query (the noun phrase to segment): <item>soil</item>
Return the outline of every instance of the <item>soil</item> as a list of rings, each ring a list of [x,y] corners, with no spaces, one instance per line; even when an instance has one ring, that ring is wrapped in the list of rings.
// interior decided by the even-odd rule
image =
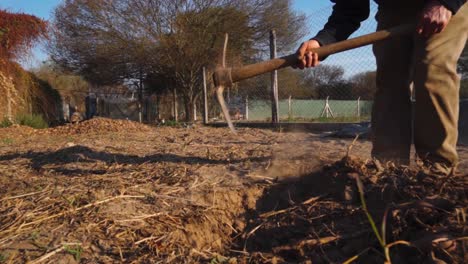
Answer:
[[[390,257],[394,263],[428,263],[434,261],[461,263],[467,259],[466,231],[468,150],[460,145],[461,164],[458,173],[449,177],[429,175],[415,167],[400,167],[372,162],[369,157],[370,142],[358,140],[325,138],[311,133],[286,133],[255,129],[239,129],[238,135],[231,134],[228,129],[194,125],[183,127],[151,127],[128,121],[94,119],[77,124],[43,130],[36,130],[19,126],[0,130],[0,263],[307,263],[343,262],[355,258],[355,263],[381,263],[385,261],[384,251],[370,224],[357,186],[361,183],[368,210],[379,229],[384,222],[385,244],[400,241],[390,248]]]

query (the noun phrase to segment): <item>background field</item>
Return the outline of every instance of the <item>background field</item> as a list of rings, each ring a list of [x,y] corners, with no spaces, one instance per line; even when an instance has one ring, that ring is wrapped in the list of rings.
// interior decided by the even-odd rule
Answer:
[[[288,100],[280,100],[279,102],[280,118],[284,120],[293,119],[303,119],[307,120],[318,119],[320,118],[325,106],[325,100],[291,100],[292,111],[289,114],[289,104]],[[335,117],[343,117],[358,118],[357,111],[358,104],[356,100],[329,100],[329,104]],[[271,121],[271,107],[269,102],[263,101],[249,101],[249,120],[253,120],[264,121],[270,119]],[[370,115],[371,115],[372,101],[360,101],[360,115],[363,120],[369,119]]]

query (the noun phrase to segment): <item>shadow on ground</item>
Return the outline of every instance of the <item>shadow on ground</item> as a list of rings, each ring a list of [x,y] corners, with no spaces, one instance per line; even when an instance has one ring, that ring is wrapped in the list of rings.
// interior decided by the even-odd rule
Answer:
[[[12,161],[18,159],[29,159],[31,163],[31,167],[36,170],[40,170],[49,165],[56,166],[53,170],[65,174],[83,174],[87,173],[96,174],[103,174],[107,171],[103,169],[64,168],[64,165],[69,165],[75,163],[89,163],[90,166],[100,161],[108,165],[114,164],[127,165],[139,165],[147,163],[167,163],[186,164],[193,165],[197,164],[202,165],[224,165],[248,162],[259,162],[266,161],[268,157],[257,157],[241,159],[216,159],[207,157],[185,156],[167,153],[161,153],[144,156],[130,155],[118,153],[111,153],[100,151],[96,151],[88,147],[82,146],[74,146],[54,151],[48,151],[40,152],[32,151],[25,153],[17,153],[4,155],[0,156],[0,161]]]
[[[381,263],[385,261],[383,251],[376,236],[373,232],[361,204],[355,178],[359,176],[365,185],[367,206],[379,230],[387,208],[396,208],[393,215],[386,218],[385,234],[388,241],[407,240],[423,246],[424,251],[405,246],[396,246],[392,248],[392,260],[396,263],[427,263],[433,236],[448,236],[456,234],[462,229],[454,232],[454,224],[451,215],[455,209],[455,204],[461,201],[449,196],[456,192],[463,195],[463,190],[459,188],[455,190],[442,190],[432,181],[420,182],[416,174],[408,172],[405,168],[398,168],[376,178],[374,173],[365,174],[361,171],[365,164],[346,159],[326,167],[322,170],[275,184],[265,190],[263,195],[257,202],[257,209],[246,214],[246,231],[240,236],[236,237],[235,250],[247,252],[254,263],[301,263],[308,260],[314,263],[341,263],[355,256],[361,255],[356,263]],[[446,260],[451,258],[441,250],[431,249],[440,258]],[[434,198],[434,193],[441,191],[451,194]],[[402,209],[397,206],[409,203]],[[462,224],[455,228],[462,228]]]

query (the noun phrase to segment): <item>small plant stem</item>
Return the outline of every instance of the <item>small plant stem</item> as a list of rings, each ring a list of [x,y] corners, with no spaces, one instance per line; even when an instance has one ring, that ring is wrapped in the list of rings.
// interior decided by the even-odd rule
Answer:
[[[368,210],[366,202],[365,197],[364,187],[361,180],[360,179],[358,174],[356,177],[355,177],[360,197],[360,202],[361,200],[362,207],[367,217],[372,229],[380,244],[384,252],[386,260],[386,263],[391,263],[389,248],[386,246],[385,235],[385,231],[384,229],[386,228],[385,219],[382,225],[382,234],[380,234],[376,224],[372,216]]]
[[[360,200],[364,211],[373,230],[379,242],[382,247],[385,247],[385,242],[382,238],[379,232],[374,220],[373,220],[372,216],[368,210],[366,202],[364,195],[364,188],[362,183],[359,177],[356,177],[356,180],[360,196]]]

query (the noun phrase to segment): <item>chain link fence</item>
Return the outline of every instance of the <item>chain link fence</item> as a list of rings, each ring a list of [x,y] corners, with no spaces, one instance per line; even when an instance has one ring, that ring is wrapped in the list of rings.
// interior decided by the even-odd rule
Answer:
[[[375,59],[372,53],[372,48],[369,46],[333,55],[323,61],[319,67],[302,71],[290,69],[283,69],[278,72],[278,122],[361,122],[370,120],[373,94],[375,90]],[[226,91],[226,97],[233,119],[237,121],[250,122],[272,122],[272,85],[271,78],[268,74],[238,84]],[[324,26],[333,8],[329,6],[310,14],[308,18],[309,30],[307,36],[312,37]],[[376,28],[375,22],[371,18],[363,23],[361,27],[352,37],[374,32]],[[216,121],[221,118],[215,111],[215,115],[209,118]],[[374,16],[377,8],[374,3],[371,16]],[[281,55],[286,55],[295,51],[286,51]]]

